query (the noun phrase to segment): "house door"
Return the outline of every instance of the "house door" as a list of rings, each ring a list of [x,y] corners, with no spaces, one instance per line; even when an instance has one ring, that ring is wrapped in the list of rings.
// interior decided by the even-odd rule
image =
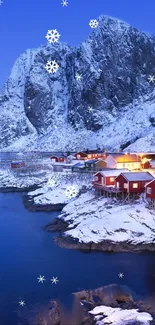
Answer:
[[[120,183],[118,181],[116,184],[117,188],[121,187],[120,186]]]

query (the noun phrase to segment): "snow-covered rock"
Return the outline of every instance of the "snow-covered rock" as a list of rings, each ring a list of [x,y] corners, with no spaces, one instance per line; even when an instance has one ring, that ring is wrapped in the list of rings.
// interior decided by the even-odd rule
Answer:
[[[94,319],[96,320],[96,325],[104,325],[108,324],[115,325],[130,325],[135,324],[136,321],[138,325],[149,325],[151,321],[152,320],[153,320],[152,316],[148,313],[144,312],[139,312],[138,310],[132,309],[128,310],[124,310],[120,308],[113,308],[105,306],[97,306],[99,307],[95,307],[91,312],[90,310],[90,314],[94,315]]]
[[[68,45],[59,43],[45,45],[36,49],[28,50],[17,59],[9,77],[3,88],[0,100],[0,149],[10,151],[20,151],[28,149],[56,150],[75,150],[100,147],[104,147],[111,149],[119,148],[120,146],[127,147],[132,151],[151,151],[155,149],[155,131],[152,119],[155,108],[155,96],[154,85],[148,82],[148,76],[155,74],[155,37],[144,33],[117,19],[101,15],[98,20],[99,25],[79,48],[73,48]],[[54,60],[60,65],[56,74],[50,74],[46,71],[45,66],[48,60]],[[81,81],[76,80],[76,73],[83,75]]]
[[[116,245],[120,245],[120,250],[124,248],[130,250],[130,245],[135,246],[140,245],[142,250],[144,245],[154,244],[154,250],[155,248],[155,211],[152,211],[146,208],[144,202],[138,202],[134,204],[120,204],[119,202],[113,203],[106,198],[95,198],[92,192],[83,194],[74,201],[69,203],[64,207],[60,216],[58,217],[69,224],[68,229],[64,234],[66,236],[70,236],[74,239],[78,239],[79,244],[89,244],[93,243],[97,245],[103,243],[103,251],[104,249],[104,242],[108,243],[105,250],[110,248],[111,244]],[[128,244],[124,247],[124,243]]]

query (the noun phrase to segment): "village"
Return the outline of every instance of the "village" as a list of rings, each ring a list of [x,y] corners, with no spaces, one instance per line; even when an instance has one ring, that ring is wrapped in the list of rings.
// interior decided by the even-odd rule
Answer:
[[[87,152],[65,153],[56,153],[54,154],[46,153],[46,157],[43,153],[19,153],[14,156],[14,160],[10,159],[8,162],[9,169],[19,176],[29,174],[39,173],[39,170],[46,172],[51,170],[52,172],[59,173],[63,172],[69,175],[75,173],[79,174],[83,173],[92,175],[92,185],[95,192],[96,196],[100,196],[114,198],[123,202],[130,202],[136,199],[143,193],[148,206],[146,207],[155,209],[155,153],[139,153],[117,152],[113,153],[92,151],[85,151]],[[1,158],[1,168],[3,166]]]

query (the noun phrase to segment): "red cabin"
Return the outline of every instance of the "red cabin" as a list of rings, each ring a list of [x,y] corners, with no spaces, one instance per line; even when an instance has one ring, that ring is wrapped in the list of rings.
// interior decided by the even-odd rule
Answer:
[[[115,186],[121,190],[122,192],[129,193],[142,193],[145,189],[145,185],[154,179],[154,177],[148,172],[130,172],[128,173],[121,173],[115,180]]]
[[[155,179],[152,180],[152,181],[147,184],[145,188],[146,198],[148,198],[152,200],[155,200]]]
[[[98,187],[98,185],[101,186],[101,185],[106,186],[114,186],[115,184],[115,178],[123,171],[119,170],[107,170],[103,171],[100,171],[95,174],[94,177],[93,183],[94,187]],[[128,172],[128,170],[125,170],[125,172]]]
[[[142,169],[148,169],[152,166],[150,166],[150,161],[148,160],[142,160],[141,165]]]
[[[65,156],[61,155],[54,155],[50,157],[51,161],[54,162],[66,162],[67,158]]]
[[[87,158],[87,154],[84,152],[77,152],[74,156],[77,158],[75,159],[82,160],[86,160]]]
[[[24,167],[26,166],[25,162],[11,162],[11,167],[12,169]]]

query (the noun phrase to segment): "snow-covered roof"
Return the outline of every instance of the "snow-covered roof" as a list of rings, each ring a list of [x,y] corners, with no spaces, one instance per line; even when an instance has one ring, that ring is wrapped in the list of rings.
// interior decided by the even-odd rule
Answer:
[[[113,176],[117,176],[121,174],[123,172],[129,172],[129,171],[127,168],[126,170],[122,169],[122,170],[117,169],[115,170],[110,170],[104,171],[100,171],[94,175],[98,175],[96,174],[101,173],[103,176],[108,177],[109,175],[109,177]]]
[[[86,163],[95,163],[99,161],[99,159],[89,159],[91,160],[86,160]]]
[[[126,163],[131,162],[139,162],[141,161],[139,157],[135,154],[122,154],[124,155],[120,154],[115,154],[113,155],[112,153],[112,156],[117,163],[123,163],[128,162]]]
[[[121,173],[122,176],[128,181],[142,181],[153,180],[154,178],[150,173],[146,172],[130,172],[128,173]]]
[[[75,164],[71,167],[84,168],[84,163],[83,163],[80,162]]]

